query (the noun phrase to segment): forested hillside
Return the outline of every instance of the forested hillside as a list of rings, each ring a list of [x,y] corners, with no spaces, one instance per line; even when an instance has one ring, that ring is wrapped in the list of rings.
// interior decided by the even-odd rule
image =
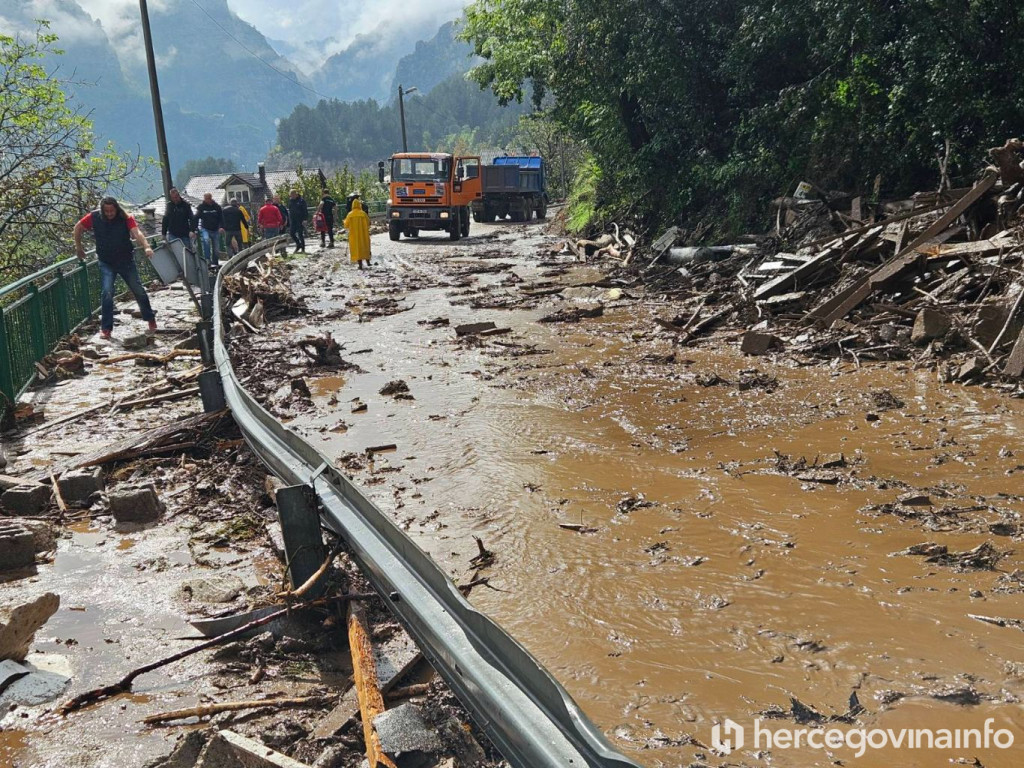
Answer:
[[[474,72],[477,81],[508,102],[523,98],[525,84],[534,83],[536,99],[553,96],[552,117],[589,148],[595,159],[598,209],[619,214],[629,212],[652,224],[705,219],[723,233],[761,222],[770,198],[787,193],[803,178],[825,187],[871,194],[878,176],[881,195],[901,194],[939,185],[938,156],[949,145],[949,169],[955,183],[968,180],[985,158],[985,149],[1024,131],[1024,82],[1021,77],[1024,6],[1014,0],[965,3],[946,0],[906,0],[896,3],[848,0],[694,0],[684,3],[652,3],[641,0],[479,0],[467,9],[466,38],[487,61]]]
[[[322,163],[346,163],[353,167],[369,166],[401,149],[401,126],[398,103],[381,104],[373,100],[346,102],[321,100],[314,108],[300,105],[278,126],[279,152],[298,153],[305,159]],[[409,150],[432,150],[451,145],[459,136],[471,137],[474,146],[501,144],[511,136],[520,115],[529,111],[529,104],[519,104],[503,107],[493,95],[458,74],[448,78],[425,96],[417,93],[405,99]]]

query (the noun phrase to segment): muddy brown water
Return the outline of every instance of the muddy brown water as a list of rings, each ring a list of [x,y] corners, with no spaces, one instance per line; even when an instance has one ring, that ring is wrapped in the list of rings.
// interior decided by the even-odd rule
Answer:
[[[361,276],[335,257],[298,271],[295,281],[321,310],[356,304],[354,314],[337,320],[291,321],[289,334],[330,331],[347,344],[364,373],[306,373],[317,409],[290,424],[335,458],[394,441],[399,450],[356,473],[356,478],[454,577],[465,575],[479,535],[498,560],[487,572],[496,590],[475,590],[473,599],[541,660],[615,744],[645,765],[679,765],[701,756],[710,764],[821,765],[835,759],[862,766],[921,766],[977,757],[986,767],[1017,765],[1024,759],[1024,662],[1020,630],[981,623],[967,614],[1024,618],[1021,583],[1007,576],[1021,566],[1020,537],[992,534],[989,523],[1020,520],[1024,490],[1024,404],[987,389],[940,384],[934,372],[899,363],[885,367],[801,367],[790,361],[743,358],[729,339],[709,349],[677,349],[651,329],[650,316],[666,307],[611,300],[604,317],[565,327],[534,322],[560,304],[554,297],[529,310],[475,310],[457,305],[462,288],[437,284],[498,248],[524,281],[540,280],[539,251],[550,243],[534,228],[527,237],[506,228],[499,238],[451,244],[432,238],[395,244],[375,238],[378,268]],[[859,728],[982,728],[986,719],[1017,737],[1012,749],[867,750],[760,749],[750,744],[726,758],[708,751],[712,725],[727,718],[749,727],[761,711],[790,708],[791,697],[827,716],[845,714],[854,691],[865,710]],[[895,552],[932,540],[958,553],[988,541],[1008,554],[993,571],[963,572]],[[806,482],[776,471],[776,454],[808,458],[839,452],[850,462],[837,486]],[[451,326],[490,320],[513,331],[503,341],[535,345],[548,354],[510,358],[492,343],[462,349]],[[905,519],[866,508],[893,501],[908,489],[925,489],[936,509],[984,506],[982,511]],[[359,304],[384,295],[399,299],[406,312],[360,322]],[[777,390],[741,390],[736,383],[751,368],[777,378]],[[386,381],[405,379],[415,399],[400,402],[376,394]],[[879,411],[869,394],[884,389],[903,401],[903,407]],[[711,372],[732,383],[703,387],[696,381]],[[594,276],[572,271],[552,279],[571,284]],[[767,728],[795,727],[792,718],[764,721]],[[449,328],[417,324],[440,316],[450,318]],[[368,411],[351,415],[348,401],[360,397]],[[506,274],[480,276],[473,285],[493,285]],[[597,529],[587,534],[558,527],[560,522]],[[620,502],[642,497],[644,504],[619,512]],[[651,362],[675,351],[674,362]]]

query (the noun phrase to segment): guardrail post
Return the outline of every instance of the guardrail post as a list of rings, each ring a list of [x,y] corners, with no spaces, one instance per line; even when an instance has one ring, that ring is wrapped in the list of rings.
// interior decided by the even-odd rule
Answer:
[[[285,548],[290,581],[293,589],[303,585],[321,566],[326,556],[321,529],[318,502],[311,486],[299,485],[279,489],[275,495]],[[305,598],[314,598],[322,595],[325,589],[325,578],[321,580],[306,593]]]
[[[219,372],[215,370],[208,370],[199,375],[198,381],[204,412],[209,413],[222,411],[227,407],[225,395]]]
[[[47,353],[38,287],[33,283],[26,288],[30,298],[27,303],[29,313],[31,342],[35,358],[39,362]]]
[[[59,323],[59,328],[61,336],[67,335],[72,327],[71,325],[68,304],[68,293],[64,275],[63,269],[58,269],[56,273],[56,289],[57,315]]]
[[[15,390],[13,378],[13,368],[10,348],[8,343],[6,321],[3,307],[0,307],[0,392],[13,407],[15,399]]]
[[[204,365],[214,365],[214,347],[213,324],[209,320],[205,320],[196,324],[196,330],[199,347],[201,354],[201,359]]]

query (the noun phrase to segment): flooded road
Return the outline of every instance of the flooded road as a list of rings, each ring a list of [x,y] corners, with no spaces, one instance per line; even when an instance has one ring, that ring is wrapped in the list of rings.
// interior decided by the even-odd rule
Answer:
[[[672,306],[644,296],[641,288],[605,284],[599,271],[554,255],[541,226],[473,225],[473,236],[456,244],[435,236],[397,243],[374,238],[375,268],[359,274],[338,249],[296,264],[293,286],[319,314],[279,324],[291,339],[331,332],[356,370],[311,369],[294,350],[280,371],[307,379],[311,407],[274,409],[346,470],[456,578],[467,573],[479,539],[496,557],[486,574],[493,589],[475,589],[472,598],[543,662],[617,745],[645,765],[781,765],[933,766],[958,759],[990,768],[1024,761],[1024,658],[1021,629],[970,617],[1024,619],[1021,514],[1024,510],[1024,404],[987,389],[939,383],[935,372],[897,363],[886,367],[810,366],[790,358],[743,358],[731,337],[700,348],[679,348],[651,319]],[[1015,745],[942,749],[770,749],[751,742],[755,717],[767,728],[944,728],[1009,729]],[[748,728],[747,744],[727,757],[710,750],[712,726],[728,718]],[[572,323],[537,323],[561,308],[594,308],[601,301],[604,315]],[[491,322],[498,334],[457,337],[457,324]],[[378,394],[396,379],[406,382],[411,397]],[[372,454],[365,449],[393,443],[397,451]]]

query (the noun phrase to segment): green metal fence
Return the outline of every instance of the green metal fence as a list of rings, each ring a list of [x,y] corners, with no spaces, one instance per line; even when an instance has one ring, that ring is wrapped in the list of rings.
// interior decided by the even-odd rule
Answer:
[[[13,403],[28,387],[36,373],[35,363],[47,355],[61,338],[75,330],[99,309],[101,281],[99,267],[93,253],[83,263],[74,257],[59,262],[0,289],[0,404]],[[136,259],[143,283],[158,278],[146,258]]]

